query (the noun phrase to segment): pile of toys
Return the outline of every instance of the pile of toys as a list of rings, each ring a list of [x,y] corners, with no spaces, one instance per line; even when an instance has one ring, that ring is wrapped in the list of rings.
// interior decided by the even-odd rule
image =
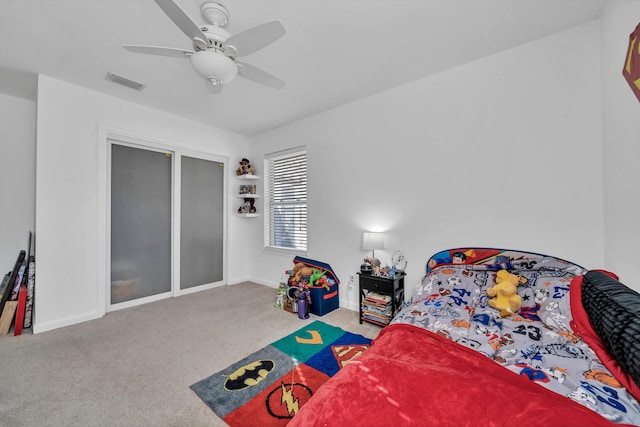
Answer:
[[[365,258],[360,268],[362,274],[385,277],[395,278],[397,272],[396,270],[396,266],[389,267],[388,265],[382,265],[379,259],[375,258]]]

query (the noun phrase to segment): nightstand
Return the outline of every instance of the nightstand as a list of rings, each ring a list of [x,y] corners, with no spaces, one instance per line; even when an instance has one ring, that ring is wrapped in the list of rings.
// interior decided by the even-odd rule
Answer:
[[[392,278],[358,273],[359,277],[359,311],[360,323],[365,321],[383,326],[388,325],[393,318],[404,301],[404,274],[396,274],[395,278]]]

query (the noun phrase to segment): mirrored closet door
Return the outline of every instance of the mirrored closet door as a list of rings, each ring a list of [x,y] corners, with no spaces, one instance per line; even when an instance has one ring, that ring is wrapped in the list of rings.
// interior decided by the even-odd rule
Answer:
[[[111,305],[142,298],[171,292],[172,192],[172,161],[170,153],[132,147],[113,143],[111,149]]]
[[[187,155],[177,151],[169,151],[127,142],[109,139],[110,165],[110,203],[109,240],[110,272],[107,311],[223,284],[225,279],[226,223],[225,208],[225,159],[203,154]]]
[[[223,219],[224,177],[224,163],[193,157],[181,156],[180,248],[180,288],[185,289],[197,286],[223,281],[223,240],[224,236]]]

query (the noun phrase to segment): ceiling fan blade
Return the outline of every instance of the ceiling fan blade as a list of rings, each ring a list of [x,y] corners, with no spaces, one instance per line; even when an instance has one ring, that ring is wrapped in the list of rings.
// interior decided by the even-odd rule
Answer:
[[[206,83],[207,88],[211,94],[219,94],[221,93],[223,88],[223,84],[219,83],[220,84],[215,84],[209,80],[207,80]]]
[[[179,28],[184,34],[188,36],[190,40],[199,39],[209,44],[209,40],[201,30],[199,26],[187,15],[181,7],[172,0],[154,0],[165,13]]]
[[[237,62],[240,66],[238,73],[238,75],[254,82],[268,86],[277,89],[281,89],[285,86],[285,82],[269,73],[259,68],[249,64],[241,62]]]
[[[255,52],[265,47],[274,42],[286,34],[286,29],[280,21],[275,20],[245,30],[231,36],[225,41],[225,46],[231,45],[238,52],[233,56],[240,57],[245,56]]]
[[[186,50],[177,48],[161,47],[154,46],[134,45],[123,45],[124,48],[130,51],[138,53],[150,54],[170,57],[183,58],[190,56],[194,52]]]

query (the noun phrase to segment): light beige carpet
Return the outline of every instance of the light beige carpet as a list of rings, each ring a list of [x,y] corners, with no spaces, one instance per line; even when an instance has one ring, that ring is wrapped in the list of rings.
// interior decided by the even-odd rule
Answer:
[[[20,337],[0,336],[0,426],[222,426],[226,425],[202,401],[189,386],[251,353],[317,319],[352,332],[374,339],[381,327],[366,323],[360,326],[357,312],[340,308],[321,317],[311,315],[308,321],[274,307],[276,289],[246,282],[169,299],[111,313],[100,319],[35,335],[28,331]]]

